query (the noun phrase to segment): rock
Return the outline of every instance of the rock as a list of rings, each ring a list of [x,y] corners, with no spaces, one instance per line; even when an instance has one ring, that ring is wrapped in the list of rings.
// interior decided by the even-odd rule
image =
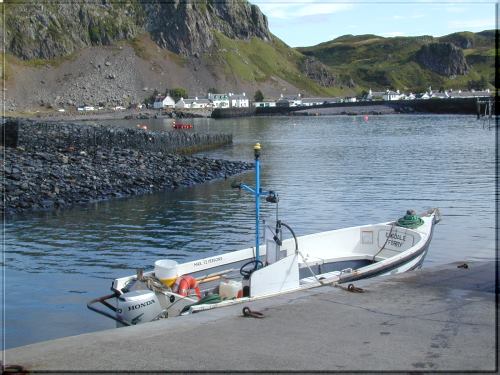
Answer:
[[[455,45],[451,43],[431,43],[421,47],[421,49],[416,53],[415,58],[418,63],[424,67],[429,69],[441,75],[449,77],[457,75],[465,75],[469,70],[463,51]]]
[[[320,84],[321,86],[328,87],[334,86],[337,84],[337,80],[328,67],[319,61],[312,57],[308,57],[301,63],[301,70],[306,76]]]

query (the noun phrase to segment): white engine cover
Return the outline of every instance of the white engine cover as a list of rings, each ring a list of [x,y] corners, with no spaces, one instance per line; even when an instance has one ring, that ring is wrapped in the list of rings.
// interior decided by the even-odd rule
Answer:
[[[116,309],[117,318],[123,320],[132,325],[149,322],[157,319],[161,316],[163,311],[158,298],[154,292],[147,290],[136,290],[122,294],[117,300],[117,311]]]

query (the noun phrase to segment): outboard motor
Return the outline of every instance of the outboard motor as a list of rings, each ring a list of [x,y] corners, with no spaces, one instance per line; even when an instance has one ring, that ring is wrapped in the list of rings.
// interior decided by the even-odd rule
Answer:
[[[146,290],[137,290],[121,294],[117,299],[116,314],[118,319],[122,320],[132,325],[149,322],[161,318],[165,313],[156,294],[152,291]],[[118,325],[123,326],[123,325],[118,323]]]

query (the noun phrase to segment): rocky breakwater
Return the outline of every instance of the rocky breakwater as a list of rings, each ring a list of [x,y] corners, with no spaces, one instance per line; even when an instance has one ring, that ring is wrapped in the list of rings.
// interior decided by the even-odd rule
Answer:
[[[18,146],[14,147],[6,147],[1,150],[3,155],[4,175],[1,183],[3,198],[0,204],[0,210],[8,215],[33,210],[60,208],[100,201],[115,197],[123,197],[203,183],[212,179],[223,178],[243,172],[253,167],[252,163],[219,160],[181,155],[169,152],[153,151],[116,146],[111,147],[97,146],[92,148],[70,145],[63,147],[56,143],[47,143],[43,148]]]

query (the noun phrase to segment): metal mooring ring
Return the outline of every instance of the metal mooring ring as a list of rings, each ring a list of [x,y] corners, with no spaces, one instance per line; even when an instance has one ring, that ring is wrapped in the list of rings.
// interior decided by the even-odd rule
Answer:
[[[242,309],[243,316],[246,317],[261,318],[265,317],[263,316],[265,315],[259,312],[250,310],[250,308],[246,306]]]

